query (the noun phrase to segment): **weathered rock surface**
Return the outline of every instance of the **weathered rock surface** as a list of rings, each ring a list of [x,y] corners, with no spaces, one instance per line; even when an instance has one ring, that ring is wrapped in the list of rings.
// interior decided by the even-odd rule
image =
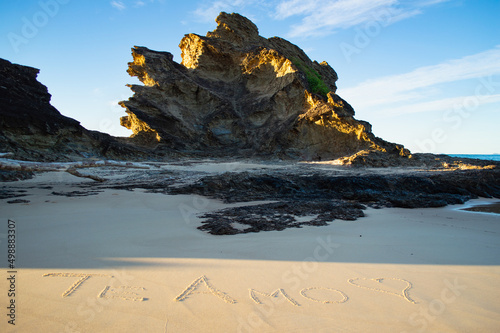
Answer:
[[[500,198],[500,168],[481,170],[463,170],[436,172],[392,173],[384,175],[376,174],[360,174],[338,175],[322,172],[303,174],[295,172],[276,172],[260,174],[250,173],[226,173],[219,175],[204,177],[194,184],[169,188],[167,193],[178,194],[196,194],[221,199],[227,202],[242,202],[266,200],[279,201],[275,203],[229,208],[205,214],[201,217],[205,219],[200,229],[216,235],[255,232],[269,230],[281,230],[291,227],[300,227],[304,225],[324,225],[336,219],[351,220],[364,216],[365,205],[375,208],[390,207],[413,208],[441,207],[451,204],[462,204],[471,199],[481,197],[492,198]],[[303,221],[299,217],[309,217]]]
[[[34,176],[34,172],[28,171],[20,171],[6,170],[2,170],[0,167],[0,182],[15,181],[29,179],[33,177]],[[1,197],[1,192],[0,194],[0,199]]]
[[[459,160],[430,154],[411,154],[401,146],[387,142],[374,136],[369,123],[355,120],[353,108],[336,93],[337,74],[327,63],[311,61],[301,49],[285,40],[277,37],[267,39],[259,36],[257,28],[251,21],[237,14],[220,13],[217,28],[205,36],[189,34],[181,40],[182,62],[177,64],[170,53],[152,51],[143,47],[134,47],[133,52],[134,61],[129,64],[128,72],[142,81],[145,85],[132,85],[133,97],[121,103],[128,115],[120,120],[122,125],[133,130],[133,138],[114,138],[107,134],[85,129],[75,120],[64,116],[50,104],[51,97],[46,87],[36,80],[39,70],[0,59],[0,157],[37,161],[63,161],[101,158],[136,160],[160,160],[183,157],[208,157],[239,158],[250,156],[273,158],[312,160],[336,160],[341,164],[376,167],[403,166],[461,169],[486,166],[484,161],[470,161],[465,164]],[[0,179],[22,178],[21,172],[0,174]]]
[[[276,37],[267,39],[259,35],[257,27],[248,19],[237,14],[221,13],[217,18],[218,28],[204,36],[189,33],[181,40],[182,60],[180,64],[174,61],[171,53],[152,51],[143,46],[132,49],[133,61],[129,63],[128,73],[139,78],[145,85],[129,85],[135,96],[120,103],[126,110],[127,115],[121,119],[121,124],[133,131],[136,142],[153,147],[167,147],[172,150],[200,156],[266,156],[308,159],[332,159],[351,155],[363,150],[384,152],[393,159],[408,159],[410,153],[400,145],[390,143],[374,136],[369,123],[354,119],[354,109],[336,93],[337,73],[325,62],[319,63],[311,60],[300,48],[283,39]]]
[[[452,204],[462,204],[471,199],[481,197],[500,198],[500,163],[496,162],[483,169],[424,169],[412,167],[366,168],[350,168],[304,163],[267,161],[259,163],[253,159],[251,164],[233,162],[229,164],[225,158],[218,167],[200,168],[200,160],[170,164],[154,163],[149,170],[139,169],[122,173],[124,177],[119,177],[119,171],[93,168],[95,175],[108,180],[101,182],[83,182],[77,195],[90,195],[107,188],[125,190],[144,189],[148,192],[168,194],[193,194],[221,200],[227,203],[248,203],[216,211],[204,212],[205,204],[201,198],[194,199],[192,206],[179,207],[186,222],[197,216],[202,218],[200,229],[216,235],[245,233],[299,227],[306,225],[321,226],[336,220],[354,220],[365,215],[363,211],[367,206],[374,208],[390,207],[413,208],[440,207]]]
[[[13,158],[28,160],[46,161],[63,160],[75,160],[91,157],[125,158],[134,156],[138,157],[142,154],[138,149],[121,142],[109,135],[94,131],[90,131],[81,126],[78,121],[64,116],[50,104],[51,96],[48,92],[47,88],[36,79],[39,69],[15,64],[0,58],[0,152],[9,152]]]
[[[491,169],[489,170],[464,170],[437,172],[406,173],[402,174],[392,173],[387,175],[379,174],[357,174],[339,175],[317,172],[306,174],[302,174],[295,172],[276,172],[261,174],[244,172],[240,173],[226,173],[219,175],[203,177],[196,183],[169,189],[169,193],[182,194],[191,193],[221,199],[227,202],[234,202],[282,199],[289,200],[304,200],[308,201],[323,200],[353,200],[364,204],[377,206],[410,208],[429,207],[437,207],[453,204],[462,203],[470,199],[479,197],[500,197],[500,169]]]
[[[200,218],[204,219],[203,225],[197,228],[215,235],[229,235],[233,234],[275,230],[279,231],[288,228],[299,228],[306,225],[315,226],[323,226],[337,219],[352,221],[365,216],[363,211],[366,207],[361,204],[339,200],[319,200],[315,201],[288,201],[223,209],[201,215]]]

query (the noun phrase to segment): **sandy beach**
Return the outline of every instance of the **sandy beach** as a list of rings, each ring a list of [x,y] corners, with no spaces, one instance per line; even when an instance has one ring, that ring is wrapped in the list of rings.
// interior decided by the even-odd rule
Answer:
[[[468,207],[496,203],[498,199],[476,199],[461,205],[422,209],[365,209],[366,216],[355,221],[336,220],[322,227],[308,226],[283,230],[222,236],[215,236],[196,229],[201,224],[198,214],[244,203],[230,204],[196,195],[168,195],[136,189],[132,191],[108,189],[92,195],[68,197],[51,194],[59,190],[78,191],[81,183],[94,181],[75,177],[65,172],[47,172],[30,180],[1,184],[28,193],[28,203],[7,204],[11,199],[0,199],[2,268],[3,274],[0,285],[3,314],[0,324],[2,332],[394,332],[497,332],[500,325],[500,215],[461,210]],[[7,267],[8,219],[15,222],[16,256],[14,270]],[[9,304],[8,289],[15,287],[15,326],[8,323]]]
[[[313,0],[247,1],[79,1],[1,1],[3,45],[0,66],[0,332],[227,333],[500,333],[500,137],[498,133],[500,101],[500,1],[458,1],[436,0],[406,1]]]

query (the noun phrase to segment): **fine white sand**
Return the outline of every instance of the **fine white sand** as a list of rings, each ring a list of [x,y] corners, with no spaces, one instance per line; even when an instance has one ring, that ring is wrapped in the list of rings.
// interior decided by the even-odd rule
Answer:
[[[2,277],[0,287],[2,313],[0,327],[1,332],[498,332],[500,323],[500,215],[461,211],[458,206],[435,209],[366,209],[367,217],[352,221],[335,221],[326,226],[227,236],[212,236],[196,229],[200,224],[197,213],[228,207],[218,201],[196,196],[152,194],[143,191],[107,190],[97,195],[71,198],[51,195],[58,185],[86,181],[67,174],[53,172],[15,185],[29,189],[29,204],[6,204],[7,199],[0,200]],[[16,326],[8,325],[7,308],[7,218],[16,221]],[[29,188],[39,184],[53,184],[53,189]],[[479,199],[471,203],[495,202],[499,200]]]

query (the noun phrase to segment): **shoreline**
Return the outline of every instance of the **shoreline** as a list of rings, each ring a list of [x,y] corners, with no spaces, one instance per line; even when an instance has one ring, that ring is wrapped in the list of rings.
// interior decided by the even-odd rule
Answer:
[[[65,172],[49,172],[21,182],[2,183],[16,193],[26,194],[27,203],[8,204],[9,199],[0,199],[0,220],[16,220],[18,280],[16,304],[17,308],[16,329],[20,331],[92,331],[119,330],[123,332],[149,331],[156,332],[277,332],[290,331],[313,332],[379,332],[381,328],[388,333],[432,331],[447,332],[479,330],[494,333],[500,325],[500,300],[496,297],[500,292],[500,226],[497,215],[466,212],[460,209],[473,204],[495,202],[499,199],[473,199],[462,205],[451,205],[439,208],[366,208],[364,217],[351,221],[337,219],[322,226],[309,225],[277,231],[216,236],[199,230],[205,213],[252,204],[258,205],[269,202],[243,202],[225,203],[221,200],[190,194],[172,195],[141,188],[95,188],[93,179],[79,178]],[[114,168],[106,176],[122,179],[136,178],[143,170],[128,171]],[[7,332],[15,332],[4,320],[0,325]],[[197,182],[196,174],[191,174],[184,181]],[[1,280],[0,290],[6,291],[8,281]],[[0,300],[1,304],[6,304],[6,293]],[[8,251],[2,241],[2,254]],[[7,233],[3,224],[0,233]]]
[[[482,204],[478,204],[471,207],[463,208],[461,209],[463,210],[471,212],[487,213],[494,214],[500,214],[500,202],[492,202],[492,203],[484,205]]]

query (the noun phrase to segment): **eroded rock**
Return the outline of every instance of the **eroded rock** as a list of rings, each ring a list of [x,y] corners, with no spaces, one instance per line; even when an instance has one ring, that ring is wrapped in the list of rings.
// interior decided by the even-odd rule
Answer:
[[[38,69],[13,63],[0,58],[0,153],[9,153],[14,158],[25,160],[50,161],[76,160],[95,157],[104,157],[121,159],[128,158],[140,158],[147,154],[142,147],[140,150],[107,134],[88,130],[81,126],[79,122],[71,118],[64,116],[50,104],[51,97],[46,86],[37,81]]]
[[[337,74],[327,63],[312,61],[300,48],[285,40],[277,37],[267,39],[259,35],[257,27],[248,19],[238,14],[221,13],[217,18],[218,27],[206,35],[188,34],[181,40],[182,62],[177,64],[170,53],[153,51],[145,47],[134,47],[132,51],[133,61],[129,63],[128,73],[139,78],[145,85],[129,85],[135,95],[127,101],[120,102],[128,115],[122,118],[121,124],[133,131],[136,142],[156,148],[163,147],[197,156],[265,156],[306,159],[332,159],[354,154],[362,150],[373,150],[386,153],[393,158],[408,158],[411,154],[400,145],[392,144],[374,136],[369,123],[354,119],[354,109],[336,93]]]

